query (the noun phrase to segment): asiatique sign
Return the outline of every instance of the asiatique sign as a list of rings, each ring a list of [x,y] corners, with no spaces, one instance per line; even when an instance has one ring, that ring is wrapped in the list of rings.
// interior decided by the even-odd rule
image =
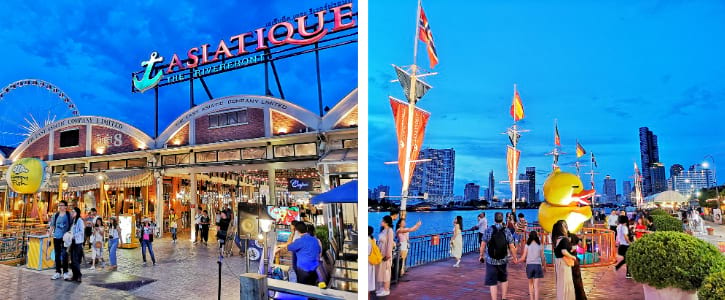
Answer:
[[[158,85],[164,75],[169,75],[188,69],[193,69],[192,74],[176,74],[169,78],[169,82],[180,81],[186,79],[219,72],[246,65],[264,61],[265,56],[261,54],[251,56],[247,55],[270,48],[265,40],[275,46],[288,45],[309,45],[320,41],[329,33],[352,28],[356,26],[353,16],[353,3],[347,3],[325,10],[321,10],[311,14],[297,17],[292,20],[287,20],[276,23],[268,28],[262,27],[252,31],[231,36],[228,40],[221,39],[215,48],[210,48],[211,44],[203,44],[198,47],[191,48],[185,53],[186,59],[181,60],[179,54],[174,53],[167,68],[160,70],[152,75],[155,70],[155,65],[164,62],[164,57],[155,52],[151,53],[148,60],[142,62],[141,66],[145,68],[140,78],[133,76],[133,84],[136,89],[142,92],[153,88]],[[333,16],[333,22],[326,26],[324,17],[330,12]],[[252,49],[245,48],[247,43],[255,41]],[[204,68],[199,67],[221,62],[223,59],[224,63]],[[307,23],[312,21],[317,23],[312,26]],[[234,54],[229,50],[236,47]],[[307,28],[315,28],[311,30]]]

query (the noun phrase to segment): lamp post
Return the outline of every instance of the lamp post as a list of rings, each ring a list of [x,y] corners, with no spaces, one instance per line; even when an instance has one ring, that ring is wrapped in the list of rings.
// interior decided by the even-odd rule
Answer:
[[[708,154],[703,158],[705,159],[709,158],[712,162],[713,166],[713,175],[715,183],[716,195],[717,208],[720,208],[721,203],[720,202],[720,197],[718,185],[717,181],[716,172],[715,160],[713,156]],[[709,164],[706,160],[701,165],[705,168],[709,168]]]

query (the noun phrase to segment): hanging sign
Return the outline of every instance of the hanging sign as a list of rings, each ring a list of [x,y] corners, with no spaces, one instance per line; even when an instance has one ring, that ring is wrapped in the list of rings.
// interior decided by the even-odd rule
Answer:
[[[29,194],[37,192],[44,182],[46,173],[45,170],[47,166],[45,162],[36,158],[24,158],[18,160],[11,165],[6,174],[6,181],[13,191],[22,194]]]
[[[288,191],[290,192],[307,191],[311,191],[313,190],[312,181],[311,179],[304,179],[290,178],[288,181],[289,185],[288,186]]]

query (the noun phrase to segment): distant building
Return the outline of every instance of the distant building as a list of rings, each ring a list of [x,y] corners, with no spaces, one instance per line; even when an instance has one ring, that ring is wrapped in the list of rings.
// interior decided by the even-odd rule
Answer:
[[[642,171],[642,175],[643,183],[642,188],[643,196],[646,196],[665,191],[667,188],[664,165],[660,163],[657,136],[646,127],[639,128],[640,148]]]
[[[372,194],[370,199],[376,200],[379,201],[381,200],[380,195],[381,192],[384,192],[386,196],[389,196],[390,194],[390,187],[385,185],[379,185],[379,186],[373,189]]]
[[[538,202],[535,183],[536,183],[535,178],[535,167],[527,167],[526,170],[526,180],[528,180],[527,187],[528,185],[528,191],[526,199],[527,204],[528,203],[533,203]]]
[[[479,198],[480,190],[480,186],[474,183],[469,183],[465,185],[464,192],[464,199],[465,201],[474,200],[478,200]]]
[[[684,171],[684,167],[682,165],[678,164],[673,164],[670,168],[670,177],[678,176]]]
[[[489,188],[484,188],[483,191],[483,197],[481,197],[481,200],[485,200],[491,202],[492,200],[493,199],[489,198],[490,192]]]
[[[616,179],[611,178],[608,174],[604,180],[604,195],[606,199],[607,203],[617,203],[617,201],[616,194],[617,196],[616,187]]]
[[[709,188],[716,185],[712,170],[710,169],[703,168],[699,165],[692,165],[688,170],[680,172],[678,176],[671,176],[667,183],[670,189],[677,191],[684,195],[691,194],[702,188]]]
[[[623,187],[622,194],[623,200],[627,202],[631,202],[632,200],[632,188],[631,181],[623,181],[622,189]]]
[[[495,197],[495,184],[494,173],[492,169],[489,174],[488,183],[488,187],[487,200],[492,202]]]
[[[420,152],[419,159],[431,159],[431,161],[416,164],[413,174],[409,189],[409,195],[416,196],[428,193],[429,201],[441,204],[446,203],[453,200],[455,165],[455,149],[424,149]]]
[[[523,201],[528,202],[530,198],[528,182],[523,182],[521,183],[517,183],[516,186],[516,202],[520,202]],[[527,175],[525,174],[520,174],[519,173],[518,178],[519,181],[523,181],[527,180]]]
[[[652,164],[650,170],[653,182],[653,194],[656,193],[662,192],[667,190],[667,183],[664,164],[660,163],[661,162],[657,162]]]
[[[373,190],[369,188],[368,189],[368,199],[374,199],[373,194]]]

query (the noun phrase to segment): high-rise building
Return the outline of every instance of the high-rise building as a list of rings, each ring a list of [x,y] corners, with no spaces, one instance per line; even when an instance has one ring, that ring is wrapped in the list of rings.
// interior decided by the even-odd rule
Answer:
[[[616,203],[617,201],[616,194],[617,196],[616,189],[616,179],[611,178],[608,174],[604,180],[604,195],[606,199],[607,203]]]
[[[489,174],[488,183],[488,187],[487,200],[492,202],[495,196],[495,186],[494,173],[492,169]]]
[[[516,183],[516,201],[519,202],[521,201],[528,202],[530,197],[529,196],[529,187],[527,182],[523,182],[519,183]],[[518,181],[526,181],[527,179],[527,175],[525,174],[519,174],[518,177]]]
[[[538,202],[538,200],[536,196],[535,177],[535,167],[527,167],[526,170],[526,180],[528,180],[528,194],[527,192],[528,197],[526,199],[527,203],[533,203]]]
[[[390,187],[385,185],[379,185],[378,187],[374,188],[372,192],[371,199],[376,200],[381,200],[380,195],[381,192],[384,192],[386,196],[389,196],[390,194]]]
[[[483,191],[483,198],[481,199],[491,202],[491,199],[489,197],[489,188],[484,188]]]
[[[688,170],[680,172],[678,176],[671,176],[668,181],[668,185],[671,189],[686,195],[694,193],[698,190],[704,188],[709,188],[716,185],[712,170],[704,168],[699,164],[697,165],[692,165]]]
[[[480,188],[480,186],[474,183],[469,183],[465,185],[464,192],[464,201],[475,200],[479,200]]]
[[[419,159],[431,159],[431,161],[416,164],[415,168],[409,189],[409,195],[416,196],[428,193],[429,201],[443,204],[453,200],[455,164],[455,149],[424,149],[420,152]]]
[[[646,196],[664,191],[667,187],[664,165],[659,162],[659,149],[656,135],[646,127],[639,128],[640,150],[642,169],[642,177],[643,181],[642,190],[643,195]]]
[[[622,194],[621,192],[624,201],[631,202],[632,200],[632,188],[631,181],[623,181],[622,189],[623,187]]]
[[[670,177],[678,176],[684,171],[684,167],[680,164],[673,164],[670,168]]]

